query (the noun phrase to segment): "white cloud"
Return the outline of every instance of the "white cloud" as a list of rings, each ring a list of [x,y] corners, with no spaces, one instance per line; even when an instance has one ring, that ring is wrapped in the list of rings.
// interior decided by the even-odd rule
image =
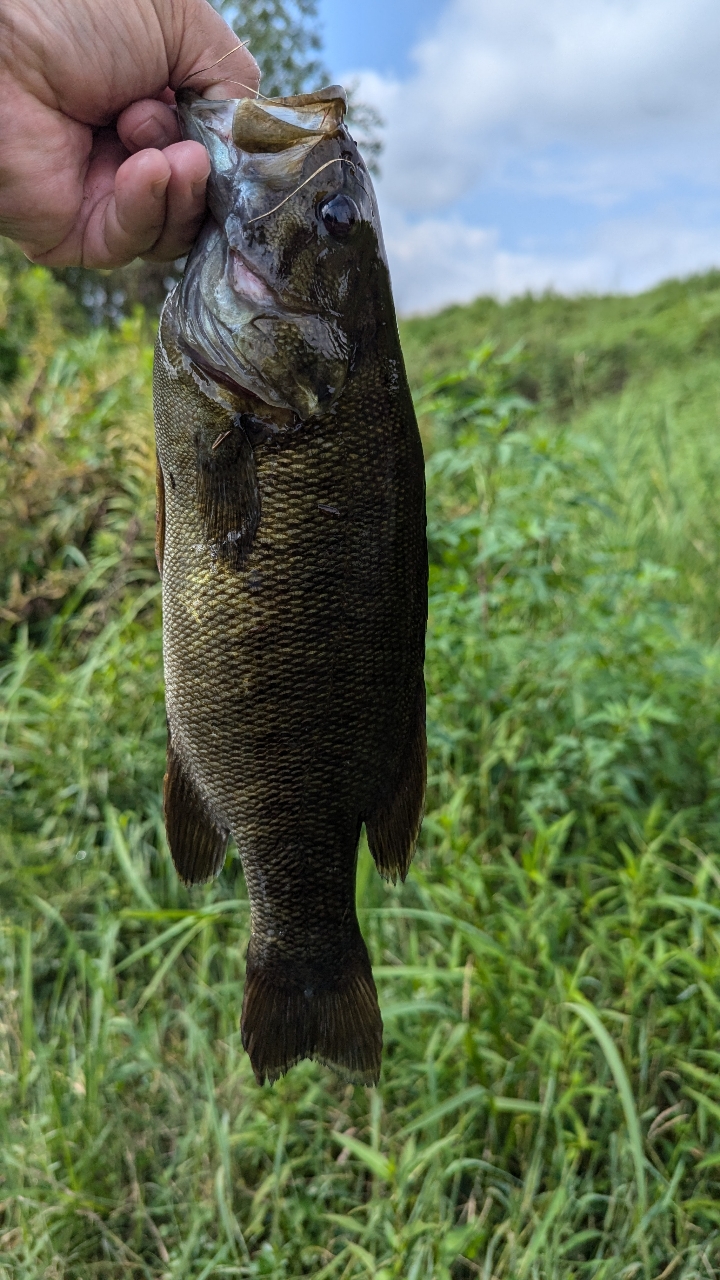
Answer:
[[[377,106],[387,125],[379,194],[396,294],[401,311],[425,311],[486,292],[499,296],[551,287],[564,292],[642,289],[667,276],[703,269],[720,261],[720,77],[720,4],[713,0],[448,0],[431,35],[411,51],[412,73],[402,82],[355,68],[361,97]],[[560,212],[556,227],[547,202],[552,198]],[[498,226],[487,225],[489,196]],[[479,225],[471,225],[470,205],[477,207]],[[508,248],[508,224],[513,226],[514,243]]]
[[[413,225],[398,216],[385,218],[385,238],[391,270],[395,300],[399,311],[404,314],[432,311],[454,302],[466,302],[483,293],[503,298],[529,289],[538,293],[553,286],[573,293],[590,287],[589,280],[599,274],[597,263],[595,272],[587,261],[567,263],[538,255],[509,252],[501,248],[496,231],[469,225],[457,218],[427,218]]]
[[[720,7],[715,0],[543,0],[452,0],[441,14],[435,34],[413,50],[416,71],[405,82],[389,81],[373,73],[361,73],[361,95],[376,105],[387,121],[384,186],[395,203],[417,212],[441,208],[474,187],[482,174],[498,176],[506,166],[531,153],[539,157],[558,147],[571,151],[558,165],[565,187],[575,173],[579,194],[605,168],[610,186],[617,185],[613,160],[634,184],[651,182],[657,170],[700,168],[720,177],[715,141],[720,120],[720,94],[717,89],[720,54]],[[639,150],[643,164],[634,163]]]
[[[640,291],[665,278],[688,275],[720,262],[720,230],[685,229],[673,221],[646,219],[606,221],[597,227],[584,251],[575,254],[518,252],[502,248],[497,231],[475,227],[456,218],[427,218],[412,224],[391,211],[384,230],[398,312],[406,315],[433,311],[455,302],[467,302],[480,295],[491,295],[503,299],[528,291],[538,294],[550,289],[566,294]]]

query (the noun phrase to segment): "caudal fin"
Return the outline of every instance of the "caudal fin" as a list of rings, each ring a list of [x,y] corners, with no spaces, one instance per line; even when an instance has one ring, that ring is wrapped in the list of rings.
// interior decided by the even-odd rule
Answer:
[[[366,951],[364,957],[355,949],[346,969],[329,981],[292,962],[264,964],[253,958],[253,944],[251,939],[241,1022],[242,1043],[248,1053],[258,1083],[275,1080],[303,1058],[311,1058],[331,1068],[352,1083],[372,1085],[379,1081],[382,1047],[382,1023],[375,985]]]

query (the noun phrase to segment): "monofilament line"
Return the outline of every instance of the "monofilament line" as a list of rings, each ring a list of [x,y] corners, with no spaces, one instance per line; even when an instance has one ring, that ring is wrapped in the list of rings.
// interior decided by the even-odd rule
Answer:
[[[255,94],[256,98],[260,98],[268,102],[275,101],[272,97],[261,93],[259,89],[255,90],[243,82],[233,78],[228,79],[224,79],[212,82],[214,84],[221,83],[234,84],[249,90],[250,92]]]
[[[230,56],[247,45],[248,41],[239,41],[237,45],[232,48],[214,62],[204,67],[189,73],[181,82],[178,86],[176,91],[180,90],[190,78],[204,73],[214,68]],[[258,90],[253,90],[248,86],[244,85],[243,87],[250,89],[250,92],[260,93]],[[213,83],[222,83],[222,81],[217,81]],[[240,82],[233,82],[239,84]]]
[[[355,170],[355,166],[353,162],[342,157],[335,157],[322,165],[312,174],[275,206],[269,210],[248,220],[247,225],[263,218],[275,212],[294,196],[306,185],[310,182],[321,172],[330,165],[334,163],[345,163],[350,165]]]

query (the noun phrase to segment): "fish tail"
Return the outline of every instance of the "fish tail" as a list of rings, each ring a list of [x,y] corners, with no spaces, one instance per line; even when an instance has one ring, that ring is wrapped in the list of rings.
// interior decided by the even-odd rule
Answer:
[[[248,950],[248,964],[241,1023],[242,1044],[248,1053],[258,1083],[275,1080],[304,1058],[311,1058],[331,1068],[350,1082],[368,1085],[377,1084],[380,1074],[382,1045],[382,1021],[367,951],[362,940],[342,962],[330,980],[291,958],[274,956],[263,961],[255,956],[252,938]]]

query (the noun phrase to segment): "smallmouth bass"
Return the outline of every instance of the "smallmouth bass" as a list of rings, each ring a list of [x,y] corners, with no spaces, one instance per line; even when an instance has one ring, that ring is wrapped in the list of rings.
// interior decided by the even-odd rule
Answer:
[[[187,884],[205,881],[220,873],[230,834],[237,842],[250,898],[251,926],[241,1024],[242,1040],[259,1081],[275,1079],[303,1057],[315,1058],[355,1082],[376,1083],[381,1063],[382,1025],[370,963],[355,910],[355,872],[362,823],[379,872],[389,880],[405,876],[418,839],[424,800],[426,761],[423,664],[427,601],[427,565],[422,451],[401,353],[376,202],[369,174],[344,123],[345,94],[337,86],[287,99],[214,101],[183,90],[176,96],[184,135],[205,143],[210,155],[209,216],[161,318],[155,359],[154,396],[158,463],[157,552],[163,583],[163,625],[168,741],[164,804],[168,841],[178,873]]]

